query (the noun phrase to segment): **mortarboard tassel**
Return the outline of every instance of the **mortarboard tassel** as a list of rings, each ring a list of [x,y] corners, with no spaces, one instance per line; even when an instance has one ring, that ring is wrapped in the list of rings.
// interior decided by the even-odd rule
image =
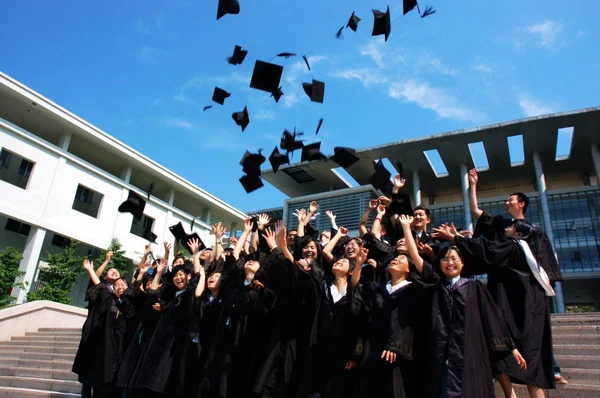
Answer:
[[[301,56],[303,57],[303,61],[304,60],[309,71],[311,71],[311,67],[310,66],[307,58],[306,55]]]
[[[436,10],[432,8],[434,7],[428,6],[427,5],[425,11],[421,14],[421,18],[424,18],[437,12],[436,11]]]
[[[343,35],[342,34],[344,27],[343,25],[337,32],[335,35],[335,38],[338,39],[343,39]]]
[[[203,111],[205,111],[212,108],[214,106],[211,105],[209,106],[204,106]]]
[[[315,134],[315,139],[318,134],[323,123],[324,118],[320,118],[319,120]]]
[[[282,57],[286,58],[286,59],[291,57],[296,56],[296,53],[283,52],[276,55],[278,57]]]

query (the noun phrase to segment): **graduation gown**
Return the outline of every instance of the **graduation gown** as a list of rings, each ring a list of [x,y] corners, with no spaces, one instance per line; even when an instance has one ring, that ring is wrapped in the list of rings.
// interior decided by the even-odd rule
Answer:
[[[202,323],[204,329],[208,327],[212,328],[210,341],[203,342],[203,362],[204,370],[202,384],[203,396],[226,397],[247,397],[251,395],[254,372],[264,348],[265,319],[275,303],[275,296],[270,289],[254,284],[245,283],[244,265],[246,260],[242,258],[222,276],[221,288],[218,297],[222,301],[217,312],[212,315],[210,320],[203,318]]]
[[[544,268],[549,277],[550,281],[561,281],[563,277],[551,243],[546,233],[536,226],[534,230],[526,240],[536,258],[539,265]],[[505,228],[511,224],[512,220],[499,216],[494,216],[484,211],[478,220],[474,232],[473,238],[484,237],[489,240],[497,240],[505,237]]]
[[[186,374],[181,372],[182,368],[181,364],[185,362],[185,345],[189,332],[193,309],[195,288],[198,282],[198,278],[196,274],[190,282],[187,288],[176,294],[171,302],[162,307],[160,316],[153,333],[146,345],[134,371],[132,377],[131,386],[138,390],[148,390],[169,396],[176,396],[181,394],[183,390],[183,379]],[[154,291],[149,290],[148,294],[162,296],[162,291],[171,288],[167,282],[162,287]]]
[[[422,280],[422,275],[412,271],[408,279],[410,283],[389,294],[385,283],[368,282],[359,286],[354,303],[354,311],[361,316],[364,327],[363,336],[364,347],[362,360],[359,372],[359,383],[358,392],[360,397],[391,397],[398,398],[418,396],[417,374],[416,365],[412,362],[415,358],[414,344],[415,328],[418,323],[419,302],[426,287]],[[395,362],[391,364],[380,357],[385,349],[398,354]],[[435,279],[430,266],[425,262],[423,271],[428,280]]]
[[[461,278],[452,289],[446,288],[445,281],[427,290],[427,299],[423,301],[423,312],[429,314],[418,337],[426,339],[418,344],[424,349],[424,362],[426,381],[420,386],[422,390],[418,396],[432,397],[495,398],[492,374],[492,361],[510,354],[514,347],[505,323],[499,311],[485,286],[480,281]]]
[[[127,326],[127,319],[132,317],[132,310],[127,297],[117,298],[110,286],[105,283],[101,283],[88,289],[87,294],[89,302],[89,312],[82,329],[82,338],[71,370],[78,375],[79,382],[89,381],[93,386],[100,386],[106,384],[112,384],[121,359],[123,349],[122,345]]]
[[[507,238],[497,241],[489,241],[483,237],[477,239],[456,239],[456,244],[464,257],[466,263],[462,273],[470,275],[487,273],[488,277],[487,287],[497,306],[508,328],[517,348],[527,362],[527,370],[520,369],[512,357],[503,358],[495,366],[495,373],[507,373],[514,383],[532,385],[545,389],[555,388],[552,354],[552,342],[550,312],[545,292],[532,274],[524,254],[516,240]]]
[[[349,360],[353,360],[358,366],[362,353],[362,342],[359,338],[357,318],[352,309],[353,290],[348,280],[347,293],[335,303],[330,290],[331,283],[323,282],[322,287],[323,291],[313,324],[304,369],[304,374],[299,390],[298,397],[349,397],[352,393],[357,370],[346,370],[345,366]]]

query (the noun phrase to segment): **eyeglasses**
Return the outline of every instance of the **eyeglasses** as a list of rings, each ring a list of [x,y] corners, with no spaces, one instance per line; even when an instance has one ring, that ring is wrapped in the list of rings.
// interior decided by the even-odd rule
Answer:
[[[460,258],[452,257],[454,258],[444,258],[440,259],[440,262],[443,263],[448,263],[452,262],[453,263],[457,263],[461,261]]]

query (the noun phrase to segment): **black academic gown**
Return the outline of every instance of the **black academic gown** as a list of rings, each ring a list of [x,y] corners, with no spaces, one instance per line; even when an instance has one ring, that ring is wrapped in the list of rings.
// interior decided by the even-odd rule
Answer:
[[[484,285],[480,281],[461,278],[452,291],[445,286],[445,281],[427,290],[422,311],[429,314],[424,320],[423,329],[418,335],[419,347],[424,350],[424,373],[427,378],[421,385],[422,391],[418,396],[432,397],[495,398],[492,371],[492,362],[509,354],[515,348],[505,323],[493,300]]]
[[[418,325],[419,303],[427,285],[423,281],[424,276],[429,282],[437,280],[428,264],[424,262],[424,271],[423,275],[412,271],[408,279],[410,283],[391,293],[387,291],[386,283],[367,282],[359,286],[354,303],[354,311],[361,316],[364,325],[363,338],[364,344],[362,362],[360,368],[358,393],[360,397],[391,397],[395,398],[418,397],[418,377],[417,366],[414,362],[416,356],[414,343],[415,329]],[[398,354],[395,362],[391,364],[382,359],[381,355],[384,350],[388,350]]]
[[[546,233],[536,226],[534,230],[526,240],[535,256],[538,262],[544,269],[548,275],[550,281],[561,281],[563,277],[551,243]],[[484,237],[489,240],[497,240],[505,237],[505,229],[512,221],[501,216],[494,216],[484,211],[478,220],[474,232],[473,238]]]
[[[362,341],[359,337],[357,317],[352,310],[352,304],[353,290],[348,280],[347,293],[335,303],[330,290],[331,282],[323,282],[322,287],[323,291],[313,324],[308,350],[304,367],[304,373],[300,387],[298,397],[349,397],[352,393],[356,376],[356,370],[346,370],[345,365],[352,359],[358,366],[362,353]]]
[[[222,286],[218,297],[222,300],[219,313],[214,315],[213,324],[208,327],[213,328],[211,344],[205,344],[206,348],[202,386],[203,396],[237,398],[247,397],[251,396],[254,373],[259,360],[263,353],[266,342],[265,335],[267,331],[265,322],[275,303],[275,295],[271,290],[258,284],[246,284],[243,267],[245,260],[238,261],[235,267],[222,277]]]
[[[88,316],[82,330],[82,338],[71,370],[79,375],[79,382],[89,382],[95,389],[97,396],[110,396],[112,384],[121,359],[123,348],[123,340],[127,327],[127,319],[133,317],[132,308],[127,297],[117,298],[110,286],[103,282],[90,288],[87,292],[89,303]]]
[[[495,366],[495,373],[507,373],[514,383],[532,385],[545,389],[555,388],[552,354],[552,343],[550,313],[544,291],[533,275],[522,250],[515,240],[507,238],[497,241],[490,241],[484,238],[477,239],[456,239],[456,243],[465,260],[463,275],[471,275],[487,273],[488,277],[487,287],[497,306],[508,328],[517,348],[527,362],[527,370],[520,369],[512,357],[507,357],[499,361]]]
[[[185,290],[176,293],[171,301],[162,306],[160,317],[152,335],[147,343],[134,371],[132,377],[131,386],[137,390],[145,390],[171,397],[182,395],[185,375],[185,367],[180,365],[186,361],[185,343],[188,339],[189,330],[193,314],[194,296],[196,286],[198,282],[198,276],[195,274]],[[172,288],[169,283],[165,283],[162,287],[156,290],[149,290],[148,294],[163,297],[162,291]]]

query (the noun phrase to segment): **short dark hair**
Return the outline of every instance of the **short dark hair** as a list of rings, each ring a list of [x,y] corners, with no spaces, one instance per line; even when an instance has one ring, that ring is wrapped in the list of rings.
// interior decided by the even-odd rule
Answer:
[[[508,226],[513,226],[514,224],[515,230],[516,232],[521,233],[521,238],[525,239],[529,238],[530,234],[536,229],[534,228],[536,227],[524,220],[516,219],[517,220],[512,220],[511,224]]]
[[[415,211],[416,212],[418,210],[423,210],[429,219],[430,217],[431,211],[427,208],[423,206],[419,205],[420,206],[415,207],[413,211],[413,216]]]
[[[523,212],[523,214],[525,214],[529,204],[529,199],[527,195],[521,192],[515,192],[508,196],[517,196],[518,203],[519,202],[520,202],[524,203]]]

